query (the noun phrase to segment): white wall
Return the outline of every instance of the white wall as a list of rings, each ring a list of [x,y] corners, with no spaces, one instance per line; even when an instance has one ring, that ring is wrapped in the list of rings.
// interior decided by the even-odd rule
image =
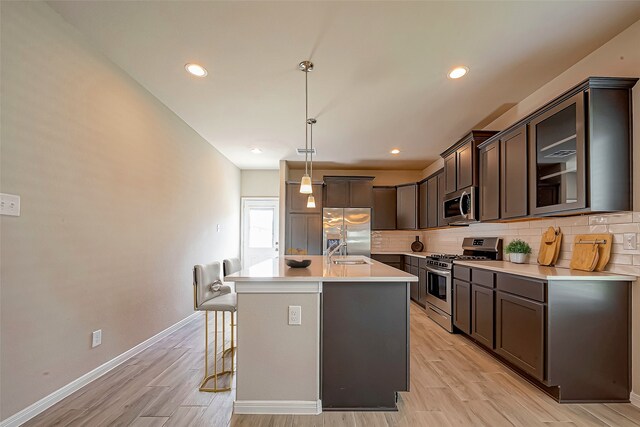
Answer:
[[[1,191],[22,196],[22,216],[0,218],[1,244],[0,419],[4,419],[193,313],[192,265],[238,255],[239,243],[240,171],[193,130],[118,67],[101,55],[44,2],[1,2]],[[102,345],[91,350],[91,331],[103,330]],[[216,233],[216,223],[223,224],[223,231]]]
[[[280,170],[241,170],[241,197],[279,197],[280,189]]]

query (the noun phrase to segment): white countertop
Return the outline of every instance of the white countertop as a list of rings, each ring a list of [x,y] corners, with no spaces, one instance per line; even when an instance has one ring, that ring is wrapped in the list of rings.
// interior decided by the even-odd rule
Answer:
[[[342,281],[359,282],[413,282],[418,281],[418,277],[368,258],[371,264],[347,265],[328,264],[325,256],[308,256],[286,256],[264,261],[225,277],[225,281],[236,282],[263,282],[267,281],[274,282],[338,282]],[[312,259],[311,265],[306,268],[290,268],[285,263],[286,258],[299,260],[306,259]]]
[[[403,255],[416,257],[421,258],[425,258],[435,253],[431,252],[416,252],[404,251],[406,252],[400,251],[372,251],[371,254],[374,255]]]
[[[460,261],[456,260],[453,264],[471,267],[529,277],[549,281],[577,281],[584,280],[615,281],[635,281],[638,277],[605,272],[589,272],[564,268],[542,266],[535,264],[517,264],[506,261]]]

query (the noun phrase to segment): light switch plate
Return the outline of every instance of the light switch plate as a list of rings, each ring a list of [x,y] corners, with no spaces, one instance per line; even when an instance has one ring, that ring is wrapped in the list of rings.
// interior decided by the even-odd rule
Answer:
[[[101,337],[102,333],[101,329],[97,330],[92,333],[92,348],[94,348],[100,345],[101,343]]]
[[[637,247],[637,238],[636,233],[624,233],[623,240],[624,240],[624,244],[623,246],[625,250],[635,250]]]
[[[20,216],[20,196],[16,195],[8,194],[4,193],[0,193],[0,215],[16,216]]]

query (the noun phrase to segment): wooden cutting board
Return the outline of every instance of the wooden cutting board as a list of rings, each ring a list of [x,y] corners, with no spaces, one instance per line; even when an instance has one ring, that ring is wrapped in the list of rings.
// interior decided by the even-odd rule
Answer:
[[[549,227],[542,235],[540,248],[537,261],[541,265],[548,266],[555,265],[558,258],[562,240],[562,233],[559,227],[557,230],[553,227]]]
[[[570,268],[587,271],[603,271],[607,264],[610,258],[613,240],[613,235],[609,233],[603,233],[601,234],[588,234],[576,235],[574,241],[572,257]]]

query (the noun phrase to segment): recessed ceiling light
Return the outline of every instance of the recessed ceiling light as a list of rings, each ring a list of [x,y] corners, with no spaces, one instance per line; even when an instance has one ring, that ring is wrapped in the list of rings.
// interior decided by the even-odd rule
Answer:
[[[194,63],[187,63],[185,66],[186,71],[195,76],[199,77],[203,77],[207,75],[208,73],[206,69],[202,66]]]
[[[261,154],[262,152],[263,151],[259,148],[255,148],[251,149],[251,151],[253,154]]]
[[[400,150],[396,148],[394,150],[393,148],[390,152],[391,154],[396,155],[400,153]]]
[[[460,66],[453,69],[448,73],[448,77],[452,79],[457,79],[462,77],[467,74],[469,70],[468,67],[462,66]]]

